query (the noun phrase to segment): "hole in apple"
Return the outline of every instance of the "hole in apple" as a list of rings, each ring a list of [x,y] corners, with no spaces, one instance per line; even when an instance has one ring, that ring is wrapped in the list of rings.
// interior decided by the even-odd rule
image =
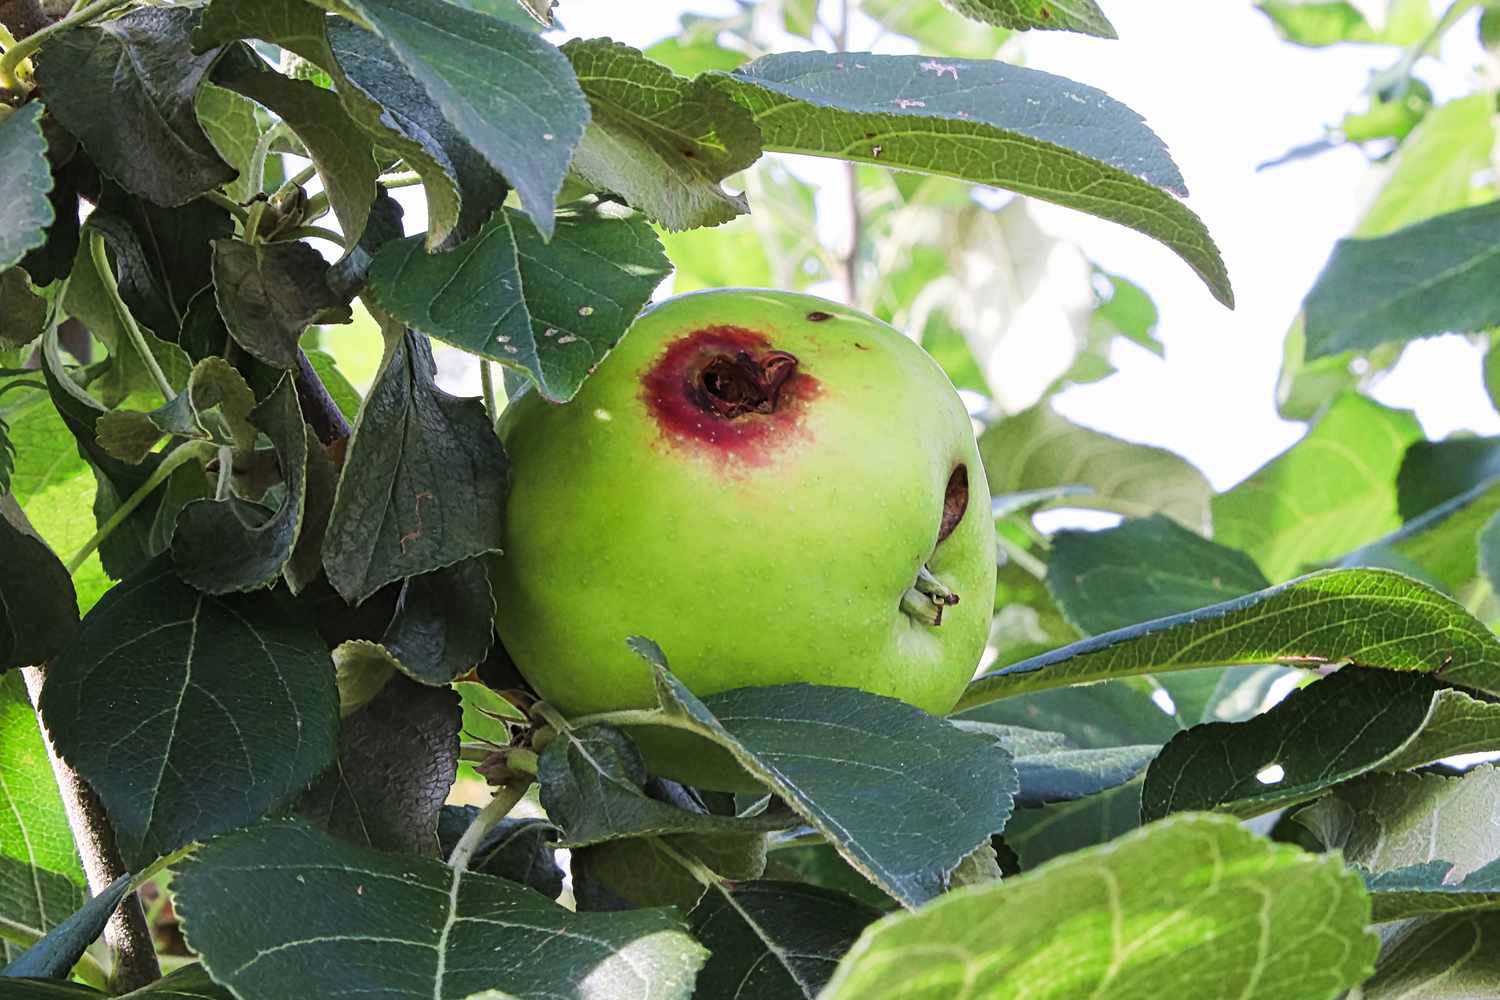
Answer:
[[[951,473],[944,495],[943,510],[937,542],[941,543],[953,532],[963,517],[967,507],[969,494],[967,466],[960,464]]]
[[[750,413],[769,414],[775,412],[783,384],[797,371],[798,359],[787,352],[769,351],[758,361],[745,351],[735,355],[719,354],[711,357],[700,371],[696,381],[700,403],[707,410],[721,417],[730,419]]]
[[[812,322],[823,322],[833,318],[833,314],[822,311],[812,311],[807,314],[807,319]]]

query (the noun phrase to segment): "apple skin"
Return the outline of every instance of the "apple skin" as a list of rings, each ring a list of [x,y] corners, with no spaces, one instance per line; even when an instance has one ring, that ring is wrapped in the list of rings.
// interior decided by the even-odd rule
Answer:
[[[988,638],[997,560],[989,492],[967,411],[942,370],[920,347],[891,327],[847,307],[803,294],[728,288],[678,296],[645,312],[571,402],[557,406],[528,391],[506,407],[498,428],[512,462],[503,554],[490,561],[498,630],[517,667],[542,697],[570,716],[656,706],[651,668],[626,645],[628,636],[648,636],[660,644],[675,675],[699,697],[735,688],[803,682],[856,688],[904,701],[936,715],[949,711],[975,670]],[[702,787],[741,791],[758,787],[722,749],[681,730],[633,728],[652,772]],[[736,388],[703,389],[732,358],[782,378],[770,412],[733,412]],[[944,609],[936,627],[904,611],[901,603],[924,565],[960,599]]]

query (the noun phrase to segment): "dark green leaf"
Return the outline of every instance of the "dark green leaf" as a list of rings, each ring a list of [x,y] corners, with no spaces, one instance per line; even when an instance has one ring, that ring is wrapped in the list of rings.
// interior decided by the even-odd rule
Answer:
[[[1371,771],[1397,771],[1426,764],[1460,753],[1500,749],[1500,707],[1441,686],[1429,676],[1347,667],[1328,678],[1297,691],[1263,715],[1240,723],[1214,723],[1190,729],[1174,738],[1150,766],[1143,793],[1142,816],[1146,822],[1175,811],[1218,810],[1245,818],[1310,799],[1335,785]]]
[[[48,300],[32,288],[26,272],[17,266],[0,272],[0,350],[25,347],[37,339],[45,329],[50,311]],[[4,490],[4,480],[0,477],[0,491]]]
[[[892,898],[872,884],[831,846],[824,841],[798,843],[794,846],[775,846],[768,856],[766,877],[777,880],[798,882],[833,890],[843,895],[852,896],[866,905],[884,912],[895,910],[898,906]]]
[[[697,996],[740,1000],[745,997],[769,1000],[812,1000],[831,977],[840,959],[868,925],[883,913],[845,894],[794,882],[757,881],[728,887],[721,884],[710,889],[687,916],[696,938],[710,950],[710,959],[699,975]]]
[[[1403,525],[1393,533],[1346,557],[1340,565],[1381,565],[1384,554],[1408,561],[1410,575],[1431,581],[1453,593],[1474,578],[1478,569],[1478,540],[1481,530],[1500,510],[1500,477],[1473,488],[1433,508]]]
[[[594,191],[613,192],[657,223],[672,231],[722,224],[749,210],[744,196],[724,192],[721,182],[751,165],[760,156],[760,135],[748,111],[722,94],[707,78],[684,79],[629,46],[606,39],[572,40],[563,48],[591,105],[592,117],[570,167]]]
[[[1101,793],[1128,783],[1145,769],[1160,748],[1155,745],[1138,745],[1099,749],[1062,748],[1025,753],[1016,752],[1015,762],[1019,777],[1019,789],[1016,795],[1016,805],[1029,807],[1076,800]]]
[[[507,817],[489,830],[476,849],[469,866],[471,871],[497,876],[528,886],[549,899],[557,899],[563,891],[564,874],[558,866],[554,845],[558,835],[557,828],[544,819]],[[437,829],[441,855],[450,855],[464,832],[479,814],[479,807],[444,805],[438,814]]]
[[[308,452],[319,445],[304,423],[290,375],[284,375],[271,395],[251,410],[248,420],[271,440],[284,487],[279,507],[273,514],[262,504],[232,497],[221,500],[202,499],[186,506],[179,516],[171,551],[176,571],[187,583],[209,594],[220,594],[252,590],[273,584],[288,564],[303,527],[307,487]]]
[[[381,643],[399,662],[402,670],[424,684],[445,685],[472,669],[484,659],[493,639],[494,604],[483,559],[475,558],[404,580],[394,616],[381,638]]]
[[[743,882],[761,877],[766,865],[766,837],[762,834],[732,836],[671,835],[625,840],[615,840],[574,850],[570,855],[574,894],[580,912],[630,910],[645,906],[676,906],[686,914],[704,894],[704,886],[682,862],[686,856],[722,878]]]
[[[80,636],[49,666],[40,709],[59,751],[92,785],[108,808],[126,865],[137,868],[185,843],[250,822],[294,797],[334,759],[338,704],[331,663],[316,630],[274,593],[212,598],[179,581],[163,558],[111,591],[86,618]]]
[[[549,817],[563,830],[562,846],[579,847],[616,839],[675,833],[695,833],[731,836],[785,828],[792,823],[784,812],[761,820],[711,815],[702,810],[692,811],[644,794],[647,772],[638,751],[624,734],[611,726],[599,725],[560,734],[543,753],[538,771],[541,804]]]
[[[717,743],[817,829],[862,873],[906,905],[917,906],[946,890],[949,873],[979,845],[1004,828],[1018,783],[1010,755],[991,740],[974,736],[898,701],[844,688],[792,685],[737,689],[700,701],[656,662],[657,691],[665,709]],[[975,790],[961,802],[950,795],[955,787]],[[660,651],[651,644],[636,647],[659,659]]]
[[[504,200],[509,189],[504,179],[453,125],[380,37],[339,19],[328,25],[328,42],[346,81],[384,111],[381,122],[388,134],[391,129],[408,141],[395,147],[406,156],[407,164],[424,178],[429,204],[428,248],[450,247],[475,235]],[[424,155],[410,156],[412,146]]]
[[[1308,358],[1316,358],[1348,350],[1366,350],[1388,343],[1399,343],[1447,332],[1473,332],[1500,323],[1500,310],[1491,291],[1500,277],[1500,241],[1493,235],[1500,222],[1500,204],[1492,203],[1433,218],[1380,238],[1341,240],[1305,301]]]
[[[823,996],[827,1000],[884,1000],[901,996],[915,967],[930,996],[1015,996],[1044,983],[1053,997],[1107,996],[1112,1000],[1156,1000],[1165,988],[1195,1000],[1285,1000],[1290,997],[1328,1000],[1368,976],[1378,945],[1366,928],[1370,907],[1360,879],[1337,859],[1271,843],[1225,818],[1177,817],[1013,878],[954,894],[916,913],[891,915],[868,929],[842,964]]]
[[[471,557],[500,549],[507,478],[507,458],[480,400],[451,397],[436,387],[430,347],[424,338],[390,329],[385,364],[362,409],[345,461],[323,550],[329,580],[346,600],[357,604],[389,582],[433,571]]]
[[[45,664],[65,648],[77,632],[79,619],[77,599],[68,571],[43,541],[32,532],[11,497],[0,494],[0,565],[5,569],[0,575],[0,673],[14,668]]]
[[[394,996],[470,997],[485,991],[522,1000],[640,1000],[686,1000],[706,953],[688,936],[679,918],[662,909],[603,915],[573,914],[527,888],[492,876],[455,870],[438,861],[376,852],[342,843],[298,824],[271,822],[219,839],[185,862],[174,875],[173,890],[191,944],[214,975],[241,996],[279,997],[339,994],[357,976],[366,991]]]
[[[1361,395],[1350,393],[1338,397],[1302,440],[1229,491],[1213,498],[1214,537],[1219,543],[1248,552],[1272,581],[1279,581],[1344,554],[1398,527],[1394,481],[1406,450],[1422,433],[1410,412],[1389,409]]]
[[[80,140],[100,169],[131,192],[162,206],[180,205],[235,179],[236,171],[221,159],[196,117],[196,94],[220,52],[212,50],[194,55],[188,51],[188,39],[199,13],[188,7],[150,7],[70,31],[51,39],[41,52],[36,72],[50,112]]]
[[[347,0],[349,6],[362,15],[422,86],[450,123],[507,179],[544,239],[553,235],[553,204],[590,114],[587,103],[566,58],[551,43],[496,19],[450,4],[433,5],[419,0]]]
[[[1323,571],[1219,605],[1092,637],[1034,659],[977,677],[959,701],[958,711],[1016,694],[1145,673],[1251,663],[1281,663],[1306,667],[1347,661],[1378,668],[1427,673],[1445,682],[1500,694],[1500,640],[1455,601],[1400,574],[1384,570],[1358,569]]]
[[[1091,488],[1091,494],[1066,497],[1057,505],[1163,513],[1194,531],[1204,531],[1209,526],[1209,502],[1213,491],[1205,477],[1187,461],[1166,450],[1132,443],[1070,423],[1044,402],[989,427],[980,438],[980,450],[993,496],[1046,488],[1079,485]]]
[[[1054,803],[1039,807],[1018,809],[1005,830],[1005,843],[1016,852],[1022,871],[1030,871],[1050,860],[1107,842],[1140,827],[1140,793],[1144,775],[1131,781],[1100,793],[1071,801]]]
[[[6,984],[6,1000],[80,1000],[80,998],[105,998],[109,995],[78,983],[66,982],[52,979],[18,978]]]
[[[1116,529],[1093,532],[1066,530],[1054,535],[1048,563],[1047,584],[1060,608],[1084,633],[1097,633],[1202,607],[1266,588],[1270,585],[1247,554],[1216,544],[1160,515],[1126,522]]]
[[[47,157],[47,145],[40,124],[43,107],[40,102],[33,102],[11,112],[0,124],[0,161],[7,166],[0,178],[0,270],[5,270],[20,261],[28,251],[43,245],[46,240],[45,231],[55,218],[54,206],[47,196],[53,189],[52,173]]]
[[[308,325],[349,323],[353,313],[328,284],[329,263],[307,243],[297,241],[251,244],[238,240],[217,240],[213,245],[213,277],[217,303],[230,333],[243,350],[267,365],[285,370],[296,370],[299,342]]]
[[[0,976],[65,978],[90,944],[101,935],[107,922],[131,888],[131,875],[123,874],[48,932],[46,936],[14,959],[0,972]]]
[[[1033,29],[1068,30],[1112,39],[1117,37],[1115,30],[1094,0],[944,0],[947,4],[966,16],[985,23],[1018,30]]]
[[[256,71],[232,74],[220,82],[271,110],[280,117],[304,144],[323,181],[342,232],[348,242],[357,242],[363,231],[376,198],[376,182],[379,174],[370,137],[353,122],[337,95],[307,81],[290,79],[277,73]]]
[[[0,679],[0,855],[63,876],[82,886],[84,877],[52,768],[21,673],[13,672]]]
[[[1414,519],[1445,502],[1489,481],[1500,475],[1500,437],[1455,437],[1442,441],[1420,440],[1412,444],[1405,453],[1397,479],[1398,504],[1401,517],[1406,520]]]
[[[52,170],[53,187],[48,196],[54,211],[53,222],[47,227],[45,242],[28,252],[21,260],[20,266],[26,270],[35,285],[46,286],[69,274],[77,252],[80,232],[80,187],[96,193],[100,183],[97,171],[86,157],[74,154],[68,162]],[[0,199],[0,204],[15,204],[14,201]],[[49,150],[55,161],[58,152]]]
[[[346,841],[382,850],[436,857],[438,849],[438,814],[456,777],[459,747],[459,698],[449,689],[422,686],[403,677],[393,677],[365,707],[342,721],[337,762],[300,800],[297,811]]]
[[[1153,701],[1149,684],[1121,680],[1041,691],[978,706],[964,713],[960,719],[1062,733],[1073,746],[1104,749],[1129,745],[1164,744],[1180,730],[1178,722]]]
[[[1233,302],[1228,277],[1219,252],[1200,220],[1172,196],[1185,193],[1184,181],[1160,140],[1134,112],[1093,88],[1037,71],[996,62],[884,55],[808,52],[767,55],[728,74],[713,74],[714,84],[753,113],[767,150],[836,157],[989,184],[1075,208],[1132,227],[1165,243],[1194,269],[1222,302]]]
[[[1443,860],[1436,860],[1387,870],[1367,878],[1367,886],[1372,895],[1373,909],[1372,917],[1376,922],[1456,911],[1500,908],[1500,861],[1493,861],[1465,874],[1463,867]]]
[[[556,232],[547,243],[518,212],[499,212],[478,236],[450,251],[427,255],[416,237],[387,245],[378,255],[370,274],[371,291],[380,307],[420,331],[468,351],[527,372],[546,398],[559,402],[572,398],[587,375],[619,340],[670,268],[652,228],[640,217],[610,218],[608,207],[582,204],[558,215]]]

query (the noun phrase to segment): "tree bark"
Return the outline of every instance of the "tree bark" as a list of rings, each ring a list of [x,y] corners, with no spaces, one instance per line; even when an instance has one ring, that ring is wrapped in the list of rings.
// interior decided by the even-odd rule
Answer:
[[[84,779],[56,753],[50,735],[38,712],[37,719],[74,840],[80,855],[91,893],[96,895],[127,871],[121,858],[107,814],[97,795]],[[103,937],[114,959],[110,974],[111,986],[119,992],[127,992],[155,982],[161,975],[152,938],[138,894],[132,892],[126,896],[106,925]],[[39,706],[45,672],[37,666],[22,669],[23,679],[33,706]]]

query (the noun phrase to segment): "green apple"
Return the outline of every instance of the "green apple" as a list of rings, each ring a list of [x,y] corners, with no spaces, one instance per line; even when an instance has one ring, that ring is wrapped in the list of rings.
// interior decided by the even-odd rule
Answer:
[[[947,713],[971,677],[987,642],[997,561],[989,493],[967,411],[940,367],[914,342],[874,318],[820,298],[774,291],[731,289],[685,294],[643,313],[570,403],[555,406],[528,392],[506,408],[499,429],[513,464],[503,552],[491,562],[499,632],[516,665],[541,696],[571,717],[656,705],[650,668],[626,645],[628,636],[644,635],[660,643],[676,676],[699,697],[734,688],[801,682],[850,687],[902,700],[934,714]],[[653,772],[704,787],[755,787],[725,753],[680,730],[633,730]]]

